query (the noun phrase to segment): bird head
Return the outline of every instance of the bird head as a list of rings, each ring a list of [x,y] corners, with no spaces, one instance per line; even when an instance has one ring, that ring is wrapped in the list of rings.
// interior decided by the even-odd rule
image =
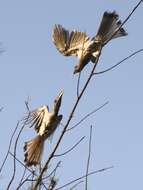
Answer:
[[[91,58],[91,57],[90,53],[89,55],[87,54],[86,56],[82,57],[76,65],[75,65],[73,74],[75,74],[81,72],[86,65],[88,64]]]
[[[56,98],[55,97],[53,108],[54,115],[58,115],[59,110],[61,105],[62,98],[64,91],[62,90]]]
[[[78,63],[77,65],[75,65],[73,74],[75,74],[80,72],[80,68]]]

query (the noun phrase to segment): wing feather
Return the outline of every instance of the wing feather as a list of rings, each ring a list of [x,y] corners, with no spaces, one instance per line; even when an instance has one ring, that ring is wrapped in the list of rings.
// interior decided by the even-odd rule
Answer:
[[[87,36],[85,32],[73,31],[72,31],[70,35],[69,46],[69,50],[67,51],[71,53],[71,55],[78,56],[79,54],[79,50],[80,52],[83,51],[83,52],[87,49],[87,45],[88,45],[90,40],[88,36]]]
[[[47,106],[43,106],[39,108],[32,111],[28,113],[26,117],[25,116],[24,121],[27,123],[25,124],[30,126],[28,127],[34,127],[37,133],[38,133],[43,122],[43,120],[45,116],[45,115],[48,111],[48,110]]]
[[[54,30],[53,28],[52,38],[54,43],[56,47],[62,54],[66,55],[66,51],[68,48],[69,35],[69,31],[65,29],[60,25],[55,25]]]
[[[86,34],[85,32],[72,31],[70,36],[69,47],[71,49],[82,49],[83,45],[89,40],[89,38]]]
[[[90,39],[86,34],[85,32],[75,31],[70,32],[62,27],[61,25],[55,25],[54,30],[53,28],[53,33],[52,35],[53,41],[59,51],[66,56],[72,56],[70,55],[81,57],[79,56],[81,53],[81,49],[84,52],[89,44],[91,40]]]

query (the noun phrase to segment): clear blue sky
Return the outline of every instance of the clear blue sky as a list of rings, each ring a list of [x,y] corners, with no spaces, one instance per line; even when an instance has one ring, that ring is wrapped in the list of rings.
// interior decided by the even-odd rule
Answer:
[[[50,1],[26,0],[22,1],[16,0],[0,0],[0,41],[2,41],[6,52],[0,56],[0,106],[4,107],[3,112],[0,113],[1,128],[0,137],[0,165],[8,148],[8,143],[17,121],[21,119],[26,111],[24,101],[30,96],[30,108],[32,109],[45,104],[52,105],[53,100],[60,90],[64,89],[63,104],[60,111],[64,114],[63,124],[67,119],[75,100],[77,76],[72,75],[74,65],[77,60],[74,58],[67,58],[61,55],[56,49],[51,39],[51,32],[54,24],[60,24],[69,29],[78,29],[82,31],[86,31],[89,36],[94,36],[99,25],[103,12],[107,10],[111,11],[116,10],[123,21],[138,1],[110,0],[105,1],[103,0],[74,0],[70,1],[62,0],[58,1],[54,0]],[[114,70],[103,75],[98,76],[92,81],[79,105],[72,122],[70,126],[78,121],[86,114],[101,105],[108,100],[109,104],[96,114],[85,121],[81,126],[67,134],[57,152],[62,153],[79,140],[79,138],[86,135],[86,139],[72,152],[65,156],[60,158],[63,162],[57,173],[57,177],[59,177],[59,186],[75,178],[85,174],[86,167],[89,130],[89,125],[93,125],[92,157],[90,165],[90,170],[95,170],[114,165],[114,169],[89,177],[89,190],[97,190],[107,189],[114,190],[128,189],[133,190],[143,188],[142,179],[143,163],[143,118],[142,113],[143,99],[142,101],[143,93],[142,85],[143,77],[143,52]],[[142,42],[143,27],[142,23],[143,13],[143,6],[142,4],[124,27],[127,31],[129,35],[124,38],[114,40],[104,48],[97,70],[100,71],[113,65],[131,53],[143,47]],[[9,177],[11,176],[11,171],[12,163],[10,158],[5,168],[0,176],[0,190],[4,190]],[[23,152],[22,147],[24,142],[35,135],[34,131],[27,127],[24,131],[18,151],[18,158],[23,161]],[[56,132],[53,139],[52,144],[46,143],[44,158],[47,158],[60,132],[61,127]],[[92,63],[84,69],[82,80],[84,80],[92,66]],[[79,185],[78,189],[83,189],[84,186]],[[18,170],[17,176],[22,176]]]

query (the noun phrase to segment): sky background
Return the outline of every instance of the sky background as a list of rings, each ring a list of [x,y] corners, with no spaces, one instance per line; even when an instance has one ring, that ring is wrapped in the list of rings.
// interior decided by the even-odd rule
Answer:
[[[8,147],[9,140],[18,120],[22,119],[26,111],[24,100],[30,99],[29,105],[31,109],[47,104],[50,108],[54,99],[62,88],[64,92],[62,105],[60,111],[63,115],[63,124],[67,121],[68,116],[76,98],[76,91],[77,75],[73,75],[73,69],[77,60],[73,57],[64,57],[57,51],[52,41],[51,34],[54,24],[60,24],[69,29],[76,29],[87,32],[90,37],[95,35],[104,11],[111,11],[116,10],[123,21],[138,1],[112,0],[74,0],[70,1],[64,0],[56,1],[20,0],[0,0],[0,40],[3,44],[5,51],[0,57],[0,106],[4,108],[0,115],[0,119],[1,123],[0,128],[0,164],[2,163]],[[91,171],[114,165],[114,168],[108,171],[91,176],[88,181],[90,190],[101,190],[106,189],[115,190],[127,189],[134,190],[143,188],[142,178],[143,164],[142,165],[143,157],[143,90],[142,86],[143,78],[143,66],[142,62],[143,56],[142,52],[117,68],[102,75],[96,76],[91,82],[78,107],[70,126],[71,127],[85,115],[94,109],[109,101],[108,105],[94,115],[93,115],[78,127],[70,132],[65,136],[57,153],[61,153],[65,151],[75,144],[81,137],[86,136],[83,142],[72,152],[53,161],[53,167],[60,160],[63,162],[57,172],[57,176],[59,180],[57,187],[62,185],[77,177],[85,174],[88,151],[89,128],[92,123],[93,127],[92,149],[90,167]],[[97,67],[98,72],[113,65],[131,53],[143,47],[142,42],[143,27],[142,23],[143,13],[143,3],[136,11],[124,27],[128,33],[127,37],[114,40],[103,49],[100,61]],[[2,174],[0,174],[0,190],[4,190],[12,174],[12,159],[10,155]],[[18,146],[18,150],[17,157],[23,161],[23,151],[22,147],[25,141],[35,136],[35,131],[26,127],[20,139]],[[54,135],[52,143],[46,143],[44,155],[45,160],[48,156],[62,128],[61,125]],[[82,73],[82,85],[85,80],[93,65],[89,64]],[[18,164],[17,176],[12,189],[14,189],[15,184],[22,174],[21,166]],[[76,188],[78,189],[84,189],[84,183]]]

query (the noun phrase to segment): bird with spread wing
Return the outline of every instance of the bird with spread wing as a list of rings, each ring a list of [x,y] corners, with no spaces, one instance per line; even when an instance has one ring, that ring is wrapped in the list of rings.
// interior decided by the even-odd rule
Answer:
[[[79,61],[74,68],[74,74],[78,73],[91,61],[94,63],[100,54],[102,47],[112,39],[120,37],[125,36],[127,35],[126,31],[121,27],[121,21],[119,20],[119,16],[115,11],[113,12],[106,12],[108,11],[104,12],[102,20],[97,33],[95,37],[91,38],[87,36],[88,35],[84,32],[80,32],[75,30],[70,32],[64,28],[60,25],[55,25],[55,26],[52,33],[52,38],[55,45],[59,51],[61,53],[65,56],[74,56],[78,57]]]
[[[55,131],[57,127],[60,123],[62,119],[63,116],[58,114],[61,104],[63,93],[63,91],[61,91],[54,101],[54,104],[51,112],[49,112],[49,110],[48,106],[44,105],[45,106],[40,107],[33,111],[30,111],[24,119],[26,123],[27,124],[31,126],[29,127],[35,127],[35,129],[38,135],[33,139],[25,143],[24,150],[25,155],[25,160],[24,160],[27,166],[31,166],[33,165],[35,166],[39,164],[41,160],[42,152],[43,152],[44,144],[45,140],[51,137]]]

